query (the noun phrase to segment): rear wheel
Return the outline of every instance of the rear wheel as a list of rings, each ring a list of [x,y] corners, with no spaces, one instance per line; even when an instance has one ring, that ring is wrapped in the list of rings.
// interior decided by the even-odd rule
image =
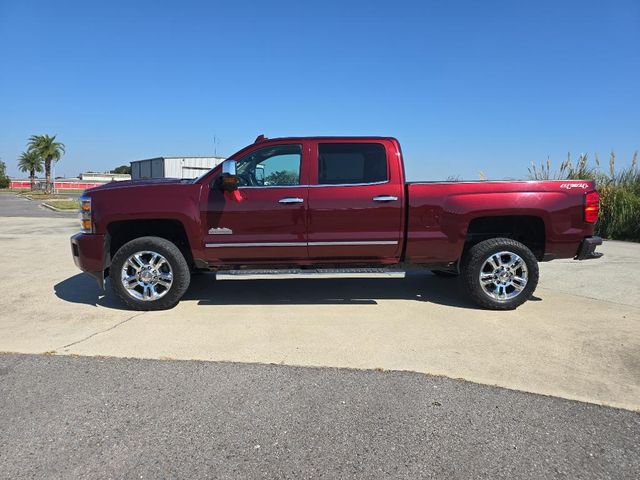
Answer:
[[[119,298],[130,308],[136,310],[161,310],[171,308],[177,304],[188,288],[190,281],[190,274],[189,267],[183,255],[176,245],[165,239],[157,237],[140,237],[125,244],[114,255],[110,269],[110,276],[112,287]]]
[[[462,264],[463,278],[474,302],[485,308],[496,310],[507,310],[514,309],[529,299],[537,286],[539,275],[537,260],[529,248],[517,241],[506,238],[496,238],[483,241],[473,246],[464,257]]]

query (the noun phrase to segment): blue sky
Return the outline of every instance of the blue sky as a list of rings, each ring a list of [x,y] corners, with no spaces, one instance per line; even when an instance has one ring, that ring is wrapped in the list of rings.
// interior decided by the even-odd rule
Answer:
[[[474,180],[481,169],[491,178],[526,177],[528,163],[549,157],[558,166],[568,151],[606,154],[614,148],[621,163],[628,163],[634,150],[640,149],[640,1],[616,1],[369,1],[216,2],[210,1],[61,1],[0,0],[0,155],[11,175],[18,175],[16,160],[30,134],[55,133],[68,149],[55,172],[72,176],[84,170],[107,170],[131,160],[164,155],[211,155],[215,135],[218,154],[230,155],[264,132],[268,137],[298,135],[394,135],[402,142],[409,180],[443,179],[453,174]]]

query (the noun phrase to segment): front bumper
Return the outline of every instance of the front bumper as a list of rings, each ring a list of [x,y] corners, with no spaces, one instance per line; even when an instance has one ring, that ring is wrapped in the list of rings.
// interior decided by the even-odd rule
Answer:
[[[595,252],[596,247],[602,244],[602,238],[595,236],[591,236],[583,239],[579,246],[577,254],[573,259],[580,260],[595,259],[599,258],[603,256],[603,254],[599,252]]]
[[[105,252],[105,236],[96,234],[87,234],[80,232],[70,238],[72,254],[75,265],[81,270],[90,274],[97,280],[100,287],[104,289]]]

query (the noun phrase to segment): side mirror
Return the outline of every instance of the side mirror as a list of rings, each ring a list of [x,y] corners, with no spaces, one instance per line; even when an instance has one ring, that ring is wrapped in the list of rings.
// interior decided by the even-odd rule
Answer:
[[[228,191],[235,191],[238,187],[238,179],[236,173],[236,162],[233,160],[225,160],[222,164],[222,171],[220,179],[220,185],[223,190]]]

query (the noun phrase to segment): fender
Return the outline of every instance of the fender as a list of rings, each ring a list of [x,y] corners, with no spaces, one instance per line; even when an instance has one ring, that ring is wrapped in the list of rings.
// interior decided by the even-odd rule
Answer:
[[[150,220],[172,220],[180,222],[183,226],[190,244],[194,257],[198,258],[202,245],[202,233],[199,200],[201,185],[197,184],[169,183],[170,184],[147,185],[143,188],[132,186],[117,189],[117,195],[114,188],[91,190],[87,192],[91,197],[94,208],[93,224],[97,234],[108,235],[108,225],[114,222],[121,221]]]

